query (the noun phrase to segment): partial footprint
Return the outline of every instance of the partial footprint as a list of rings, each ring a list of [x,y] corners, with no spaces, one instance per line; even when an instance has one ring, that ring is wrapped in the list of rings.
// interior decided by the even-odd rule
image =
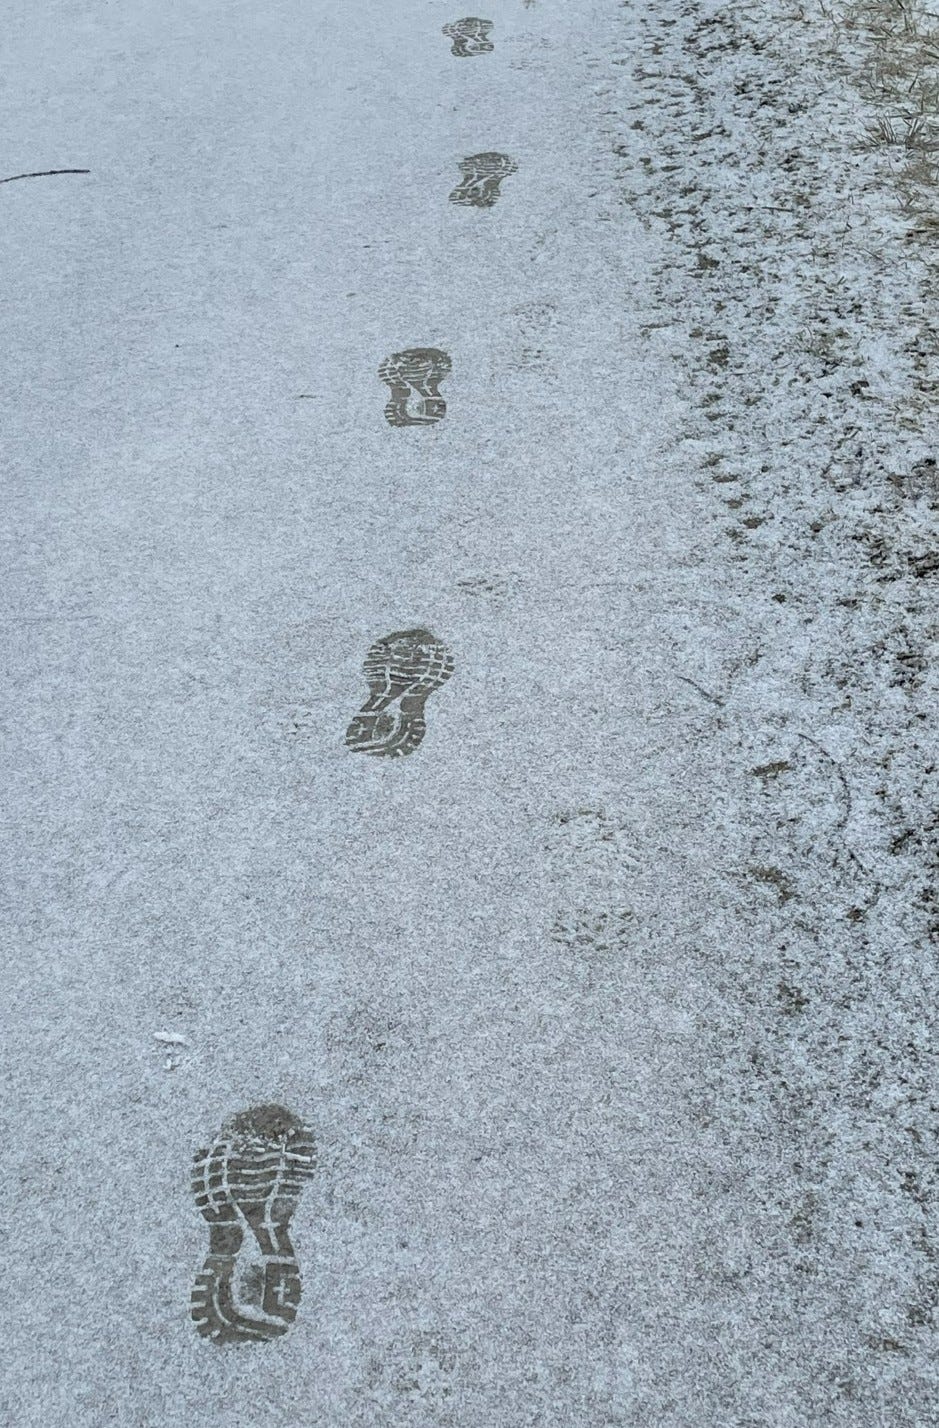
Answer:
[[[418,748],[425,734],[424,707],[429,696],[449,679],[454,669],[454,659],[442,642],[424,628],[391,633],[373,645],[366,656],[364,670],[370,697],[348,727],[345,744],[353,751],[392,757],[408,755]]]
[[[495,45],[487,38],[493,27],[493,21],[471,17],[467,17],[444,26],[442,33],[452,40],[451,54],[458,57],[469,57],[493,51]]]
[[[517,172],[517,163],[506,154],[492,152],[472,155],[461,160],[459,166],[463,176],[461,182],[449,196],[449,201],[454,204],[484,208],[492,208],[500,196],[500,186],[502,179]]]
[[[439,394],[439,383],[449,375],[452,365],[449,355],[441,350],[432,348],[417,348],[392,354],[383,361],[379,369],[379,379],[390,387],[391,397],[385,407],[386,420],[393,426],[428,425],[440,421],[446,412],[446,402]]]
[[[289,1111],[278,1105],[261,1105],[234,1116],[224,1123],[215,1144],[194,1156],[192,1187],[198,1208],[209,1225],[209,1253],[191,1291],[191,1316],[200,1335],[221,1344],[269,1340],[285,1334],[295,1319],[301,1295],[300,1269],[287,1231],[305,1180],[311,1178],[315,1165],[315,1147],[311,1133]]]

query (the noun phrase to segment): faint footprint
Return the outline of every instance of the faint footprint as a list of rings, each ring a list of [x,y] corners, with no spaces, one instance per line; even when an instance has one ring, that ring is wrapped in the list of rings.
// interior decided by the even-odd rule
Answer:
[[[430,694],[443,685],[453,672],[454,662],[451,654],[435,636],[425,629],[411,629],[390,634],[375,643],[365,656],[364,669],[370,697],[349,725],[345,742],[352,751],[392,757],[408,755],[418,748],[425,734],[424,706]]]
[[[191,1316],[200,1335],[221,1344],[268,1340],[285,1334],[295,1319],[301,1294],[300,1272],[288,1231],[305,1180],[311,1177],[315,1166],[315,1147],[311,1133],[289,1111],[278,1105],[260,1105],[232,1117],[224,1123],[214,1145],[195,1154],[191,1184],[198,1208],[210,1227],[209,1253],[191,1291]]]
[[[500,196],[500,186],[502,179],[518,171],[516,162],[507,155],[488,151],[461,159],[459,166],[463,176],[462,181],[449,196],[449,201],[454,204],[484,208],[492,208]]]
[[[480,574],[457,579],[456,588],[466,595],[476,597],[492,597],[496,599],[503,599],[515,593],[521,581],[515,572],[506,573]]]
[[[446,414],[446,403],[439,393],[439,383],[449,375],[452,365],[449,355],[441,350],[432,348],[416,348],[392,354],[383,361],[379,369],[379,378],[391,389],[391,397],[385,407],[386,420],[393,426],[421,425],[434,424]]]
[[[458,57],[469,57],[493,51],[495,45],[487,38],[493,27],[493,21],[471,17],[467,17],[444,26],[442,33],[452,40],[451,54]]]

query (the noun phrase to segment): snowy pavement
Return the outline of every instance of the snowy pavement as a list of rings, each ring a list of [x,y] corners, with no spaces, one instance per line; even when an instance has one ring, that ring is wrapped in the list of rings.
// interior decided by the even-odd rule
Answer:
[[[931,858],[935,472],[922,273],[880,156],[857,142],[874,110],[858,87],[866,38],[816,11],[671,0],[653,10],[601,0],[501,0],[472,24],[442,0],[404,0],[393,9],[208,0],[93,7],[66,0],[41,13],[19,3],[9,30],[0,250],[4,280],[4,754],[8,967],[3,1096],[9,1228],[2,1420],[36,1428],[307,1428],[730,1428],[922,1428],[934,1410],[934,1065]]]

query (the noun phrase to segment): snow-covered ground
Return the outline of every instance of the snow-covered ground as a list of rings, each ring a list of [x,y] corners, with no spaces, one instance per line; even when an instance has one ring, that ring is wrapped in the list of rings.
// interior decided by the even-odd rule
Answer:
[[[714,1022],[714,1067],[727,1060],[706,1094],[717,1135],[739,1145],[742,1167],[756,1144],[773,1144],[773,1156],[743,1172],[730,1207],[746,1184],[763,1213],[756,1239],[743,1231],[728,1299],[753,1335],[752,1373],[741,1375],[739,1358],[724,1365],[735,1387],[716,1422],[923,1424],[934,1414],[937,1281],[935,1229],[936,1088],[937,784],[937,353],[935,315],[939,127],[937,22],[916,5],[700,4],[624,8],[621,81],[607,128],[621,162],[620,195],[662,243],[646,328],[651,346],[681,366],[696,400],[682,446],[724,535],[730,597],[724,616],[738,643],[731,662],[701,658],[714,725],[741,751],[741,779],[727,790],[728,871],[754,935],[747,955],[726,972],[724,1004]],[[727,1094],[730,1067],[741,1095]]]
[[[6,1277],[2,1419],[28,1428],[308,1428],[887,1428],[921,1428],[935,1417],[936,783],[936,184],[937,48],[924,9],[904,5],[500,0],[473,26],[443,0],[329,7],[292,0],[25,6],[8,21],[1,243],[6,315],[0,390],[6,477],[3,597],[8,977],[4,1068]],[[419,683],[399,723],[369,711],[392,652]],[[252,1228],[244,1189],[275,1157],[280,1188]],[[406,758],[362,754],[387,738]],[[438,388],[407,398],[419,370]]]

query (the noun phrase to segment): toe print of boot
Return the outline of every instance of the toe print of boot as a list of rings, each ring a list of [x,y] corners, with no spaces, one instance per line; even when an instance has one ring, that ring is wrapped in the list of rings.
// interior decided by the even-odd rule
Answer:
[[[346,744],[351,750],[378,756],[397,757],[411,754],[418,748],[426,731],[424,707],[430,695],[449,679],[454,669],[454,660],[442,642],[425,629],[413,629],[393,633],[376,642],[369,650],[363,667],[370,696],[347,729]]]
[[[444,26],[442,33],[452,40],[451,53],[458,57],[470,57],[493,51],[495,46],[488,36],[493,27],[493,21],[472,17],[466,17]]]
[[[459,165],[462,176],[461,183],[450,193],[449,200],[453,204],[483,208],[492,208],[500,197],[500,186],[502,179],[517,172],[517,163],[507,155],[494,152],[488,152],[470,156],[461,160]]]
[[[392,426],[429,425],[440,421],[446,413],[446,402],[439,394],[439,384],[451,371],[451,359],[447,353],[433,348],[415,348],[392,354],[383,361],[379,369],[379,378],[390,388],[391,396],[385,407],[385,418]]]
[[[220,1344],[266,1341],[285,1334],[295,1319],[301,1295],[299,1267],[289,1235],[289,1225],[304,1185],[316,1168],[313,1138],[296,1117],[279,1105],[265,1105],[240,1113],[226,1121],[212,1146],[196,1153],[192,1171],[192,1187],[196,1205],[209,1227],[209,1252],[193,1286],[190,1313],[199,1334]]]

